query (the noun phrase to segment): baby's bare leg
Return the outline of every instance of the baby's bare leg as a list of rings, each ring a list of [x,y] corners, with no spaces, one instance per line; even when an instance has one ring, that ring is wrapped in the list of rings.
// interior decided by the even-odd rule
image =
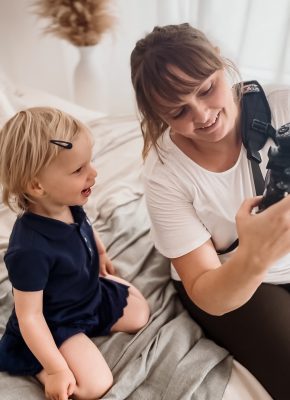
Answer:
[[[77,385],[71,398],[78,400],[95,400],[100,398],[109,390],[113,383],[113,379],[112,374],[104,358],[94,343],[84,334],[80,333],[71,337],[64,342],[59,349],[66,360],[68,365],[75,377]],[[45,386],[46,375],[47,377],[45,370],[43,370],[36,376]]]
[[[129,294],[127,300],[127,305],[124,309],[124,313],[122,317],[114,324],[111,330],[113,332],[121,331],[125,332],[134,333],[141,329],[148,321],[150,314],[150,310],[148,304],[146,300],[140,291],[130,283],[121,278],[116,276],[108,275],[105,278],[119,282],[129,286]]]

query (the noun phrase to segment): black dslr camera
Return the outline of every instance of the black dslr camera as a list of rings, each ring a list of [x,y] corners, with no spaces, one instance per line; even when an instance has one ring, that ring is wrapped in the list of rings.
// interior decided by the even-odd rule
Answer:
[[[277,132],[271,125],[270,128],[273,131],[269,134],[273,139],[276,145],[269,148],[268,155],[269,159],[267,165],[267,172],[265,182],[265,189],[261,203],[259,205],[259,212],[265,210],[266,208],[284,198],[290,191],[290,122],[278,128]]]

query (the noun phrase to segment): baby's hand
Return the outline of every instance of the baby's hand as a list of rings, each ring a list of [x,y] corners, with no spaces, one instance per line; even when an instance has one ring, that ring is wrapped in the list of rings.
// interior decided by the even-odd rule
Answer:
[[[48,374],[45,385],[45,396],[50,400],[68,400],[69,396],[71,396],[75,390],[76,382],[75,378],[71,370],[69,368],[62,370],[58,371],[52,374]]]
[[[99,255],[100,270],[100,274],[101,276],[105,276],[109,274],[114,275],[116,275],[116,272],[111,260],[110,259],[108,256],[106,251]]]

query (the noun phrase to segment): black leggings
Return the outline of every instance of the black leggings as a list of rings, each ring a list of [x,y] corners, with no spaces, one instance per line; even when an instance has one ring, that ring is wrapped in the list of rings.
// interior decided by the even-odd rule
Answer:
[[[183,304],[191,316],[203,329],[206,336],[228,350],[234,357],[238,361],[251,372],[270,394],[274,400],[290,400],[290,284],[284,285],[261,284],[249,301],[241,307],[222,316],[213,316],[196,307],[187,294],[181,282],[175,281],[173,282]]]

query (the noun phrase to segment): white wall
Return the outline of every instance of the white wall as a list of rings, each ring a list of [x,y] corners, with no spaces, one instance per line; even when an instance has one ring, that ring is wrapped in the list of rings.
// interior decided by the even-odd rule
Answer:
[[[0,57],[1,61],[0,65],[5,72],[16,82],[20,82],[58,94],[65,97],[70,96],[69,90],[71,77],[71,69],[68,68],[66,56],[72,57],[72,63],[74,63],[75,56],[75,49],[70,48],[68,44],[57,39],[51,36],[46,36],[42,35],[41,23],[43,26],[43,21],[37,21],[30,8],[32,2],[28,0],[0,0]]]
[[[70,100],[74,100],[73,78],[74,70],[78,62],[79,56],[78,49],[69,43],[50,35],[44,35],[42,28],[46,25],[46,21],[37,19],[32,12],[31,4],[34,2],[30,0],[0,0],[0,67],[13,81],[47,91]],[[146,31],[151,31],[155,13],[154,0],[146,0],[142,7],[138,7],[136,0],[118,0],[114,3],[117,21],[114,31],[105,35],[98,47],[98,58],[100,80],[105,86],[104,90],[99,91],[107,94],[98,108],[104,111],[115,113],[128,113],[134,111],[134,103],[130,79],[129,59],[131,51],[137,39]],[[141,28],[139,25],[140,20],[144,21]]]
[[[157,24],[179,23],[187,21],[204,30],[215,43],[220,46],[223,53],[233,59],[240,68],[244,79],[258,79],[261,83],[272,82],[290,83],[290,0],[116,0],[112,0],[118,20],[113,33],[106,34],[98,46],[96,54],[99,81],[93,93],[98,93],[102,100],[96,102],[95,108],[111,113],[132,113],[135,108],[130,79],[129,57],[136,41]],[[74,72],[79,56],[78,49],[66,42],[51,35],[42,35],[42,29],[46,22],[38,20],[32,12],[31,5],[34,0],[0,0],[0,66],[14,81],[47,91],[70,100],[74,100]]]

